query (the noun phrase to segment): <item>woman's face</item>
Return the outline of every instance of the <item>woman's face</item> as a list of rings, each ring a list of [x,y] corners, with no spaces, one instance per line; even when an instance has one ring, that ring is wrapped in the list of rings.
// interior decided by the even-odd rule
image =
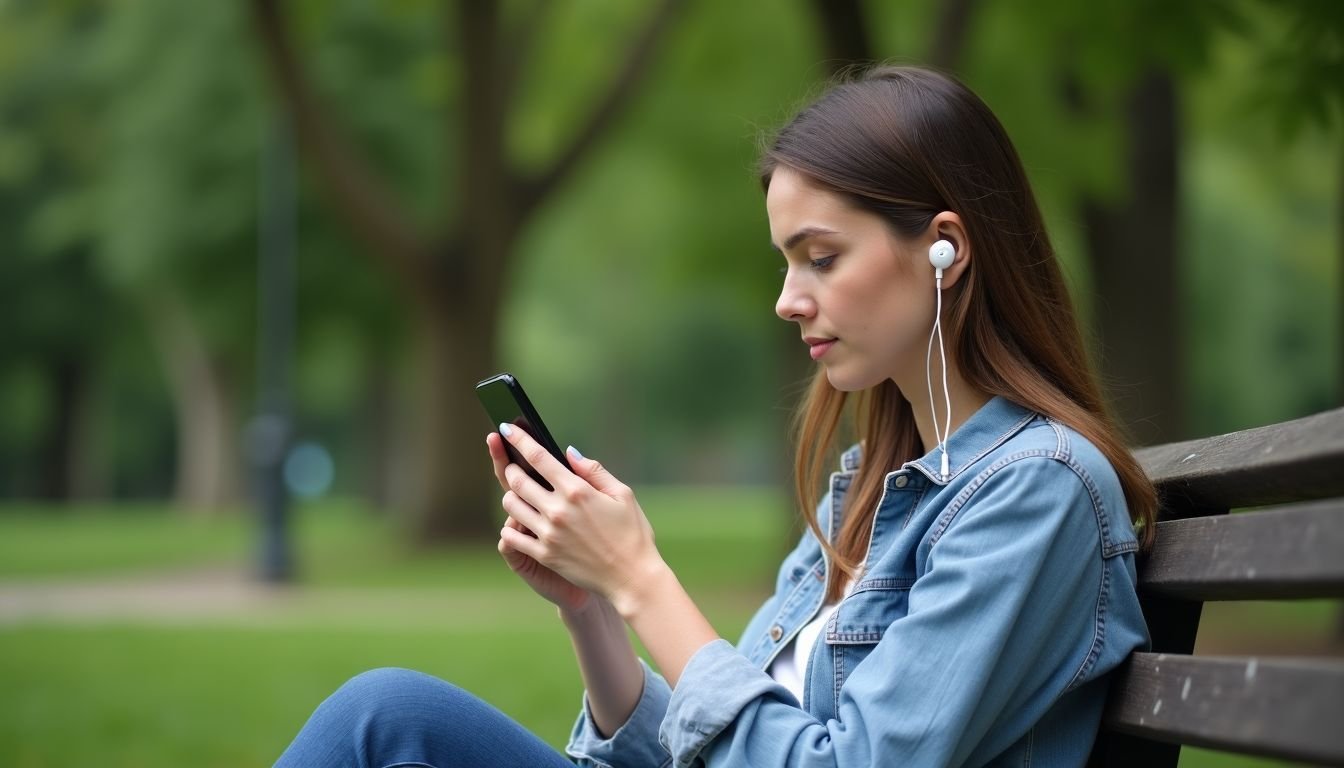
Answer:
[[[780,318],[797,323],[813,358],[822,364],[831,385],[842,391],[860,391],[892,378],[903,390],[923,380],[926,348],[935,313],[935,273],[917,244],[902,242],[877,215],[857,209],[843,198],[812,183],[808,177],[782,165],[773,172],[766,198],[772,242],[787,260],[786,276],[775,309]]]

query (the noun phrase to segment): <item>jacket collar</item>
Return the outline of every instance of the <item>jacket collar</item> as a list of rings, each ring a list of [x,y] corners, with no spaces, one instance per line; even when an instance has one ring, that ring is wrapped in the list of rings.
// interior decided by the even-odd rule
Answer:
[[[1000,396],[995,396],[966,420],[947,440],[950,476],[945,479],[940,476],[942,452],[936,447],[922,457],[906,463],[902,468],[915,468],[935,483],[947,484],[988,453],[1025,427],[1038,414]],[[858,471],[863,456],[861,445],[855,444],[841,455],[841,471],[847,473]]]

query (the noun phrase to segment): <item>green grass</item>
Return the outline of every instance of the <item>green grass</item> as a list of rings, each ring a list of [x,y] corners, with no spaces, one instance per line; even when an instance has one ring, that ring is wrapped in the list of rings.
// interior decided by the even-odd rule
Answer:
[[[218,617],[144,620],[37,622],[0,626],[0,766],[21,768],[269,765],[322,698],[355,673],[382,665],[416,668],[455,682],[500,707],[553,744],[563,745],[576,713],[580,687],[565,634],[549,606],[536,598],[509,573],[490,546],[427,548],[406,543],[397,530],[353,503],[326,503],[299,508],[294,522],[303,587],[253,609],[221,610]],[[5,581],[44,584],[149,578],[209,567],[246,568],[251,561],[254,534],[247,515],[198,520],[173,516],[163,507],[52,509],[0,506],[0,594]],[[720,632],[734,639],[767,588],[789,533],[783,496],[766,490],[654,488],[640,494],[657,532],[659,547]],[[1237,604],[1205,609],[1214,648],[1251,637],[1256,626],[1310,644],[1330,628],[1337,605],[1320,601],[1282,605]],[[1182,766],[1253,768],[1281,764],[1186,749]]]
[[[251,567],[257,535],[250,510],[201,519],[173,515],[163,506],[47,508],[0,505],[0,580],[64,581],[206,566]],[[516,583],[490,544],[463,546],[424,546],[408,540],[395,526],[354,503],[330,502],[298,506],[293,517],[296,562],[302,584],[321,587],[400,587],[512,585]],[[654,525],[660,550],[689,584],[713,586],[749,573],[767,578],[785,549],[789,513],[780,493],[756,488],[654,488],[641,490],[641,502]]]
[[[6,693],[0,700],[0,763],[15,768],[58,766],[217,766],[221,768],[270,765],[319,702],[345,680],[363,670],[383,666],[411,667],[442,677],[481,695],[556,745],[563,744],[578,708],[580,686],[563,630],[553,620],[526,631],[406,631],[394,625],[357,630],[253,630],[224,627],[164,628],[138,626],[40,627],[0,630],[0,674]]]
[[[162,505],[142,505],[54,507],[7,505],[0,508],[0,580],[58,579],[62,580],[237,560],[246,550],[246,519],[238,513],[220,518],[197,519],[173,514]]]
[[[380,666],[407,666],[440,676],[479,694],[557,746],[565,743],[582,692],[566,635],[551,609],[511,575],[490,545],[428,548],[407,543],[395,528],[352,504],[326,503],[296,510],[295,529],[303,587],[280,608],[242,617],[226,609],[219,619],[129,622],[30,623],[0,627],[0,764],[9,768],[57,768],[65,766],[269,766],[322,698],[359,671]],[[166,577],[203,567],[248,567],[254,533],[245,514],[198,520],[176,517],[163,507],[55,509],[0,507],[0,581],[45,584]],[[786,543],[787,519],[780,496],[766,489],[652,489],[640,495],[657,531],[659,547],[721,632],[735,637],[762,595]]]

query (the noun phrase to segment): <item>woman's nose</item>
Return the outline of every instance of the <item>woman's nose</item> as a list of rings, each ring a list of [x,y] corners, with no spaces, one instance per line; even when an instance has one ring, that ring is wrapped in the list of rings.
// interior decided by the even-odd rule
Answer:
[[[776,314],[785,321],[799,321],[811,316],[815,311],[815,304],[811,299],[798,289],[794,281],[787,276],[776,303]]]

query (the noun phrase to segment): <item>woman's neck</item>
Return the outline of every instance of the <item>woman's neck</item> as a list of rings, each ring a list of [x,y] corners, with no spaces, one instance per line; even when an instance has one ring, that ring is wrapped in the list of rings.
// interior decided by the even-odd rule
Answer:
[[[898,387],[911,405],[916,425],[925,454],[935,449],[939,443],[937,435],[947,423],[947,408],[940,374],[935,360],[932,379],[933,391],[931,408],[928,386],[922,376],[916,381],[896,381]],[[967,383],[955,369],[949,369],[947,380],[951,404],[950,428],[941,433],[944,440],[953,433],[974,413],[990,400],[990,396]],[[937,415],[937,430],[935,430],[935,411]]]

